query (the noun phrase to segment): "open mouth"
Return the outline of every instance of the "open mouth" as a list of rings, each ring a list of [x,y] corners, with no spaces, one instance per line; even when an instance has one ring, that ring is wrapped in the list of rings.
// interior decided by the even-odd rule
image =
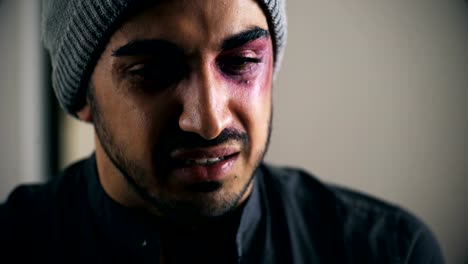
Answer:
[[[220,181],[233,174],[231,172],[239,158],[242,150],[240,146],[226,145],[211,147],[203,148],[182,148],[171,151],[168,157],[168,165],[170,178],[175,181],[189,183],[212,181]]]
[[[221,162],[229,159],[240,154],[237,152],[229,155],[211,158],[199,158],[197,159],[193,158],[189,158],[185,159],[181,158],[172,159],[171,165],[178,167],[200,166],[209,166],[214,165]]]

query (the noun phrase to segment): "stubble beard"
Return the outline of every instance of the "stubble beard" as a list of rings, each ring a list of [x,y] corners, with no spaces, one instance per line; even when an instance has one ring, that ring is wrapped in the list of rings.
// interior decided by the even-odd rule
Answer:
[[[90,87],[88,90],[88,100],[93,116],[93,122],[98,139],[105,153],[132,189],[145,201],[153,207],[148,211],[157,213],[171,220],[184,224],[190,221],[189,225],[196,223],[209,222],[228,214],[236,209],[240,201],[253,188],[249,188],[253,185],[256,171],[263,160],[269,145],[272,127],[272,107],[270,110],[270,117],[268,123],[268,128],[266,141],[262,149],[255,154],[256,157],[251,174],[247,181],[238,193],[231,193],[221,192],[224,186],[220,186],[220,191],[216,195],[223,195],[216,199],[217,203],[193,203],[187,200],[163,199],[155,194],[151,194],[148,187],[141,183],[148,176],[140,166],[134,161],[128,158],[125,150],[125,146],[117,144],[110,129],[106,123],[98,104],[95,99],[94,88]]]

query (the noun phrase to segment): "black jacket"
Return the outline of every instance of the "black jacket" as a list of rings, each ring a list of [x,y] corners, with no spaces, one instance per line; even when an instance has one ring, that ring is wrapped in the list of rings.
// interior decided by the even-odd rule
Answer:
[[[289,168],[279,168],[262,164],[256,171],[253,190],[240,216],[240,223],[232,242],[232,263],[425,263],[443,263],[441,251],[430,231],[421,221],[402,209],[357,192],[334,186],[323,184],[306,172]],[[61,176],[46,184],[21,186],[15,189],[4,204],[0,205],[0,253],[3,263],[9,263],[6,256],[11,255],[11,263],[21,263],[32,260],[39,263],[159,263],[159,236],[161,231],[157,224],[148,225],[137,211],[120,206],[109,198],[99,184],[94,156],[68,167]]]

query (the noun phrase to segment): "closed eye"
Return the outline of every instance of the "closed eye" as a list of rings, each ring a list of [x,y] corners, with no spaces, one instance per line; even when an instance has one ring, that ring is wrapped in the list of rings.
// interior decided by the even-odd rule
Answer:
[[[221,59],[218,61],[218,65],[221,71],[222,71],[227,74],[236,75],[240,75],[248,72],[254,68],[255,66],[261,62],[260,58],[251,57],[233,56],[235,57],[230,57]]]
[[[152,62],[139,64],[135,65],[128,69],[128,74],[133,83],[145,89],[154,90],[160,90],[168,87],[176,83],[182,79],[187,73],[187,67],[182,62],[171,61],[166,63],[162,62]]]

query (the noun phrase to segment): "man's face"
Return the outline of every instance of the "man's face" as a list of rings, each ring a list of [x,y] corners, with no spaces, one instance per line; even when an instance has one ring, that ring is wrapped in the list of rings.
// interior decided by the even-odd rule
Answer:
[[[138,196],[162,214],[172,213],[189,216],[219,216],[234,208],[246,198],[250,191],[253,172],[263,157],[268,141],[271,116],[271,86],[273,62],[272,42],[269,36],[266,18],[259,5],[253,0],[173,0],[163,1],[131,17],[114,33],[97,64],[92,76],[92,85],[89,103],[97,135],[96,154],[101,182],[111,197],[124,204],[135,206],[133,196]]]

